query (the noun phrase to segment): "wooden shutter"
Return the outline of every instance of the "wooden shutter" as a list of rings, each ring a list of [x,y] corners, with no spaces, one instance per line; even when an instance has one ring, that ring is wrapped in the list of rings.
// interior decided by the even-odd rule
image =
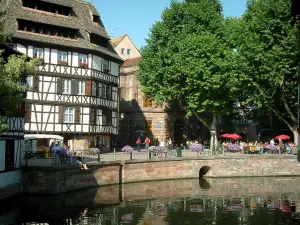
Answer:
[[[73,95],[77,95],[77,80],[72,80],[71,83],[71,94]]]
[[[58,115],[59,113],[58,118],[58,123],[63,123],[63,106],[58,106]]]
[[[37,75],[33,76],[33,91],[34,91],[38,92],[39,90],[39,77],[40,76]]]
[[[62,82],[61,78],[57,78],[57,94],[61,94],[62,92]]]
[[[92,94],[92,81],[90,80],[86,80],[86,94],[87,96],[91,96]]]
[[[75,108],[75,123],[78,123],[76,124],[80,123],[81,111],[81,107],[77,106]]]
[[[95,123],[95,109],[94,108],[90,108],[90,124],[94,125]]]
[[[31,110],[32,104],[28,103],[26,103],[25,106],[25,116],[24,120],[26,120],[23,122],[27,123],[30,123],[31,121]]]

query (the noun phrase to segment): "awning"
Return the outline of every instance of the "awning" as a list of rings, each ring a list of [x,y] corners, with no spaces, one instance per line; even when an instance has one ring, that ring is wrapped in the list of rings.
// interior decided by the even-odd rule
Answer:
[[[25,134],[24,136],[24,140],[40,139],[49,139],[62,140],[65,138],[63,137],[58,135],[44,134]]]

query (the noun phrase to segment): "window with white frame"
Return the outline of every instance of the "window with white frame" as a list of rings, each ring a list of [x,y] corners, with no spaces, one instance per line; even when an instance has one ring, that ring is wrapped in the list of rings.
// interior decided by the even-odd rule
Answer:
[[[85,81],[77,81],[77,94],[80,95],[85,95]]]
[[[96,124],[98,125],[102,125],[102,110],[100,109],[96,109]]]
[[[27,76],[26,79],[26,85],[31,88],[33,87],[33,76]]]
[[[41,48],[34,48],[33,51],[33,58],[43,58],[43,49]]]
[[[67,62],[68,58],[68,53],[67,52],[59,51],[58,52],[58,61],[63,62]]]
[[[71,80],[62,80],[62,94],[71,94]]]
[[[79,54],[79,63],[86,64],[87,64],[87,55],[83,54]]]
[[[127,49],[127,55],[129,56],[131,52],[131,49]]]
[[[64,107],[63,114],[63,122],[66,123],[74,123],[75,113],[75,108],[73,107]]]

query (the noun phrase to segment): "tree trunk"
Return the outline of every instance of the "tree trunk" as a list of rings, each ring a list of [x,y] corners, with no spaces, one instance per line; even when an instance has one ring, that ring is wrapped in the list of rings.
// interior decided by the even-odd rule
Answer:
[[[293,129],[292,133],[293,131],[294,142],[298,147],[298,130],[297,129]]]
[[[218,141],[217,143],[216,123],[216,118],[218,117],[214,114],[213,113],[213,118],[212,122],[210,126],[210,135],[211,133],[210,142],[210,150],[214,151],[213,154],[216,150]]]
[[[199,121],[206,127],[209,129],[211,137],[210,138],[210,149],[213,150],[213,146],[215,146],[215,151],[217,148],[217,143],[218,143],[217,139],[216,124],[217,116],[218,115],[214,114],[213,115],[212,123],[210,124],[198,115],[199,114],[194,113],[194,114]],[[214,143],[215,141],[215,145]]]

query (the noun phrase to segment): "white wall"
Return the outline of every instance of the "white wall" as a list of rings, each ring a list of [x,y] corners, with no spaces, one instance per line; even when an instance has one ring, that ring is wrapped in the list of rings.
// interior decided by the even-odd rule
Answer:
[[[5,142],[4,140],[0,140],[0,172],[5,170]]]
[[[18,44],[17,45],[17,50],[22,53],[25,54],[27,54],[27,51],[25,46]]]
[[[9,185],[15,184],[19,184],[21,181],[21,172],[20,170],[17,170],[8,172],[2,173],[0,173],[0,188],[3,188]]]
[[[55,49],[51,49],[51,64],[57,64],[58,63],[58,59],[57,50]]]

